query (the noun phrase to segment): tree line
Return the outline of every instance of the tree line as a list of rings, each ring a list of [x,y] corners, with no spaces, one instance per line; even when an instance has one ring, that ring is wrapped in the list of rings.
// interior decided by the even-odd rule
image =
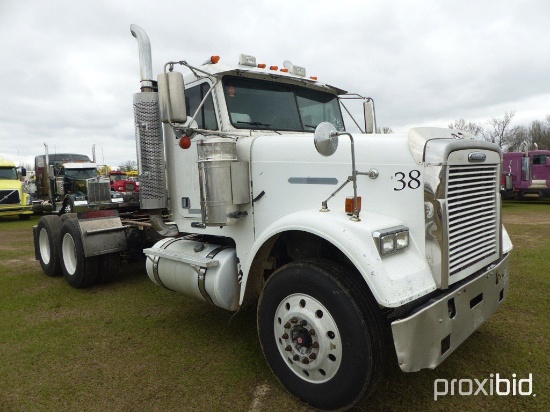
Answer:
[[[516,111],[505,112],[503,116],[494,118],[486,122],[486,127],[482,123],[468,122],[463,119],[456,120],[447,127],[466,131],[483,140],[498,144],[502,150],[508,152],[521,151],[527,149],[531,150],[536,149],[550,149],[550,114],[543,120],[534,120],[528,125],[510,126]]]

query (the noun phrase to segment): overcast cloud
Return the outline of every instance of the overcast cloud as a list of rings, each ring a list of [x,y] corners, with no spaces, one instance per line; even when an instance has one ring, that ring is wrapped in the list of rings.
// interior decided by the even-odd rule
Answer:
[[[431,125],[445,127],[456,119],[483,122],[513,109],[516,113],[512,125],[527,124],[550,115],[550,2],[544,0],[454,1],[401,0],[325,1],[212,0],[204,2],[155,0],[144,1],[0,0],[0,155],[19,162],[32,163],[34,156],[44,153],[44,142],[50,146],[50,152],[77,152],[91,155],[91,146],[95,143],[98,162],[115,166],[136,159],[131,96],[139,90],[139,71],[137,43],[128,30],[132,22],[147,30],[152,46],[154,75],[170,60],[185,60],[198,66],[211,55],[218,54],[227,62],[237,62],[239,53],[253,54],[262,62],[281,65],[285,59],[306,67],[308,75],[317,75],[319,80],[375,99],[378,125],[390,127],[397,132],[406,132],[410,127]]]

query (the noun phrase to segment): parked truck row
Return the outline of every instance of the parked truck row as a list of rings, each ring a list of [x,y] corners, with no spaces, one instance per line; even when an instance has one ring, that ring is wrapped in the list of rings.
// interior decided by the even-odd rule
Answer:
[[[101,202],[124,203],[137,203],[139,186],[136,182],[128,181],[124,172],[113,171],[109,170],[102,174],[102,169],[107,170],[106,166],[98,166],[95,159],[95,151],[92,147],[93,160],[86,155],[73,153],[58,153],[50,154],[47,146],[45,143],[45,154],[35,157],[35,185],[36,189],[32,194],[32,209],[35,214],[49,213],[54,212],[58,214],[68,213],[93,208],[93,203]]]
[[[149,39],[144,30],[133,24],[130,31],[138,42],[141,82],[133,101],[140,188],[139,208],[128,210],[96,206],[87,211],[42,217],[33,230],[36,256],[47,276],[63,274],[73,287],[85,287],[111,278],[122,261],[144,254],[147,274],[155,284],[233,312],[256,306],[258,335],[265,358],[282,385],[292,394],[316,408],[325,410],[348,409],[373,390],[386,368],[386,361],[394,352],[400,367],[405,373],[438,366],[498,309],[508,294],[510,240],[501,222],[500,180],[503,156],[497,145],[475,140],[466,132],[440,128],[413,128],[407,134],[375,135],[374,101],[307,77],[305,68],[286,61],[282,67],[266,65],[249,55],[241,55],[236,64],[224,63],[215,55],[198,67],[181,60],[169,61],[154,80]],[[354,121],[363,130],[352,134],[347,130],[342,113],[351,99],[363,102],[364,122]]]

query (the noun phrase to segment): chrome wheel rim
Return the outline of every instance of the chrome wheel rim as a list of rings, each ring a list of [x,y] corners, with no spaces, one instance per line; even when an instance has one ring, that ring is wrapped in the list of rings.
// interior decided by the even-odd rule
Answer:
[[[282,300],[276,310],[274,320],[274,332],[280,354],[286,362],[288,367],[299,377],[307,382],[319,384],[328,381],[334,377],[338,371],[342,360],[342,345],[340,333],[334,319],[325,306],[316,299],[306,294],[293,294]]]

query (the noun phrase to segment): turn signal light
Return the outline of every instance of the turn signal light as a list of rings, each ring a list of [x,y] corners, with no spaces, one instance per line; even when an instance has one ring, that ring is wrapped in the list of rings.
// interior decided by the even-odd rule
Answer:
[[[220,56],[211,56],[211,60],[210,58],[212,64],[217,64],[219,62],[220,58]]]
[[[345,210],[347,214],[353,214],[354,212],[353,197],[347,197],[345,201]],[[361,210],[361,198],[359,195],[357,198],[357,208],[360,213]]]
[[[277,71],[278,70],[278,66],[270,66],[270,70]]]

